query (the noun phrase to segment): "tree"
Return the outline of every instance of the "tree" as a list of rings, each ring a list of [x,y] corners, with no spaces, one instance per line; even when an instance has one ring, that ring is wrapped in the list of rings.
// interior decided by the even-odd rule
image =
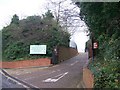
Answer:
[[[44,17],[38,16],[30,16],[25,19],[21,20],[18,21],[19,25],[11,24],[6,27],[2,30],[3,52],[3,60],[15,60],[36,58],[40,58],[44,56],[45,57],[51,57],[52,53],[53,47],[57,45],[61,45],[68,46],[69,44],[69,33],[64,31],[62,27],[57,27],[61,25],[58,25],[56,24],[57,22],[53,17],[52,13],[49,11],[45,13],[46,14],[42,16]],[[35,55],[33,56],[29,54],[29,46],[32,45],[47,45],[47,54],[45,55]]]
[[[97,55],[95,59],[94,58],[94,63],[91,63],[90,68],[93,70],[91,71],[96,71],[98,70],[98,73],[96,73],[94,72],[95,80],[94,87],[97,88],[102,88],[100,89],[107,88],[119,88],[120,86],[120,82],[119,78],[120,76],[119,72],[120,68],[119,66],[120,60],[120,36],[120,31],[119,33],[120,27],[120,7],[120,3],[118,2],[110,3],[112,2],[98,2],[100,3],[94,2],[78,2],[76,3],[80,9],[80,16],[83,21],[85,21],[85,22],[89,28],[90,32],[95,35],[94,36],[95,40],[97,40],[99,43],[99,49],[98,47],[99,52],[96,53]],[[93,67],[94,69],[94,70],[92,69]],[[115,68],[114,69],[114,70],[111,69]],[[99,68],[99,70],[97,69]]]
[[[78,30],[81,30],[79,28],[83,26],[86,26],[85,23],[80,20],[79,15],[79,8],[70,0],[49,0],[48,6],[47,9],[50,9],[57,21],[57,23],[58,23],[67,31],[68,31],[71,35]]]
[[[50,19],[54,18],[53,13],[52,15],[51,10],[48,10],[45,14],[46,18],[50,18],[48,19],[52,18]]]
[[[16,13],[14,16],[13,14],[13,17],[11,21],[11,24],[17,24],[15,25],[19,24],[19,18]]]

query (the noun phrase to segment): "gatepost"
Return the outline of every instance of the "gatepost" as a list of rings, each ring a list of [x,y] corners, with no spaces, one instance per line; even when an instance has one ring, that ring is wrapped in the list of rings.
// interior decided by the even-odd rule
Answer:
[[[55,46],[52,53],[52,61],[51,62],[53,65],[58,64],[58,46]]]
[[[98,41],[94,40],[93,45],[93,56],[96,56],[96,54],[98,50]]]

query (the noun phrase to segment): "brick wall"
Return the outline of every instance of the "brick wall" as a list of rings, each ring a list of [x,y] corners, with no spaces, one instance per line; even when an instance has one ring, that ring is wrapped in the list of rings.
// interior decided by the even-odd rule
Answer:
[[[67,60],[77,55],[78,55],[78,51],[76,49],[68,47],[70,48],[67,47],[61,46],[60,46],[58,48],[58,61],[61,62],[65,60]]]
[[[18,61],[8,62],[0,62],[0,68],[19,68],[32,67],[46,66],[49,66],[51,64],[51,60],[48,58],[39,58],[41,59],[31,60]],[[1,66],[1,64],[2,64],[2,65]]]
[[[88,88],[91,90],[93,89],[90,89],[91,88],[95,87],[94,86],[94,77],[91,71],[90,71],[87,67],[83,69],[83,81],[86,89],[87,88]]]

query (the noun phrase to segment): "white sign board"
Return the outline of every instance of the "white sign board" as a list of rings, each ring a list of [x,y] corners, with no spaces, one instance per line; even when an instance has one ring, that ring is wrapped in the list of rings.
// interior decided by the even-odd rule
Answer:
[[[30,54],[46,54],[46,47],[48,46],[44,45],[30,45]]]

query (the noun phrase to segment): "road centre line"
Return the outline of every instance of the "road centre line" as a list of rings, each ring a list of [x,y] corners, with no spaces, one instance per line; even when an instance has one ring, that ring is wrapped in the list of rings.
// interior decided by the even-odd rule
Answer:
[[[72,66],[79,62],[80,61],[75,61],[74,63],[70,64]]]
[[[59,68],[57,71],[61,71]]]

